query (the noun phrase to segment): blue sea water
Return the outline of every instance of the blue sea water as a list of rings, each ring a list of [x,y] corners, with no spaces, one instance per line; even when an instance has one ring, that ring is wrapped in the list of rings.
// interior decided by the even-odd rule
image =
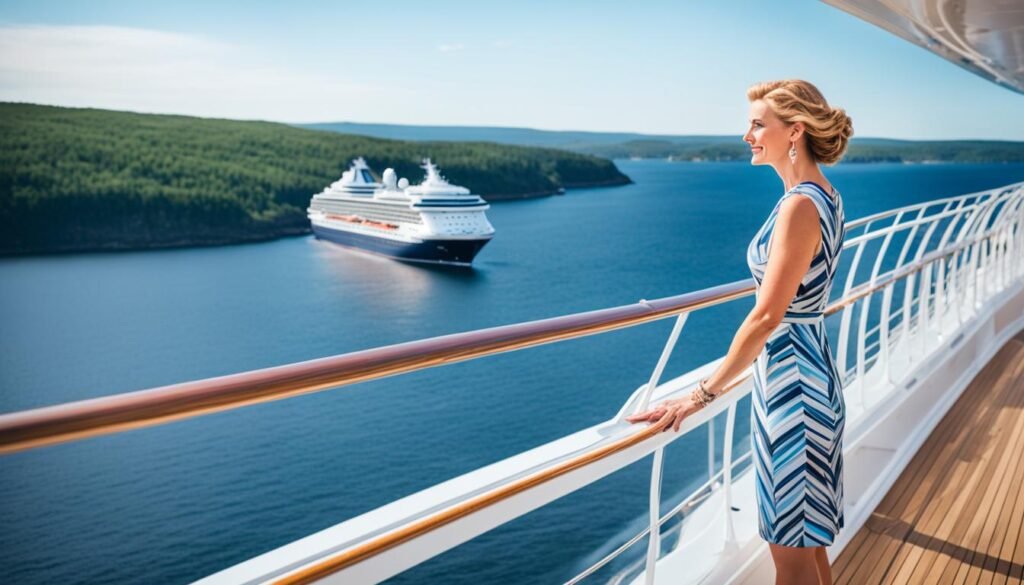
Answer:
[[[0,412],[8,412],[288,363],[454,332],[537,319],[668,296],[749,277],[744,256],[747,243],[781,194],[781,183],[770,169],[738,163],[670,163],[659,161],[618,161],[635,184],[617,188],[573,190],[560,197],[494,203],[488,214],[498,233],[469,271],[409,265],[350,251],[307,237],[225,247],[0,259]],[[145,429],[0,457],[0,575],[5,583],[185,583],[463,473],[605,420],[648,378],[672,325],[668,320],[625,330],[491,357]],[[394,583],[561,583],[645,526],[650,462],[646,460],[398,576]],[[1024,165],[947,165],[849,164],[825,170],[843,196],[848,219],[916,202],[1024,181]],[[691,316],[664,377],[674,376],[723,354],[752,300],[744,299]],[[665,509],[707,477],[706,435],[697,433],[673,444],[666,458]],[[736,445],[745,452],[747,411],[741,407]]]

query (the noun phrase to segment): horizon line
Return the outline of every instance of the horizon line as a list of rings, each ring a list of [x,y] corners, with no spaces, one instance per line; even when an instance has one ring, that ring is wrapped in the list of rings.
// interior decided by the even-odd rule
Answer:
[[[422,123],[378,122],[367,122],[348,120],[297,122],[259,118],[233,118],[217,116],[202,116],[194,114],[130,109],[114,109],[110,107],[70,105],[21,101],[12,101],[0,100],[0,104],[11,104],[86,110],[96,110],[145,115],[184,117],[197,119],[273,123],[296,127],[336,124],[352,124],[420,128],[468,129],[517,130],[557,134],[563,133],[606,134],[629,134],[654,138],[710,138],[741,137],[743,134],[653,134],[640,131],[618,130],[553,129],[528,126],[518,126]],[[855,135],[849,139],[853,142],[858,139],[887,140],[909,142],[993,142],[1013,144],[1024,144],[1024,140],[1016,140],[992,138],[900,138],[877,136],[861,136]],[[420,141],[416,140],[394,138],[391,140]]]

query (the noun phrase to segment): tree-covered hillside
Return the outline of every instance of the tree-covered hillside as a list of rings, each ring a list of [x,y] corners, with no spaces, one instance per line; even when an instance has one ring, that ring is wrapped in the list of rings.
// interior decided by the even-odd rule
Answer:
[[[0,103],[0,253],[147,247],[220,243],[264,239],[309,230],[305,210],[311,196],[339,177],[354,157],[364,156],[376,172],[390,166],[414,184],[422,179],[421,158],[430,156],[453,183],[463,185],[491,200],[551,194],[560,188],[622,184],[630,181],[608,160],[557,150],[478,143],[404,142],[307,130],[281,124]]]

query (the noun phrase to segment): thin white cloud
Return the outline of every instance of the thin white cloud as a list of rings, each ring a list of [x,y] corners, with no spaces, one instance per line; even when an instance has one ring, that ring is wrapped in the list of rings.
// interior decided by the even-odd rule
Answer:
[[[459,52],[465,50],[465,46],[461,43],[454,43],[450,44],[442,44],[438,46],[438,50],[444,53],[455,52]]]
[[[335,78],[279,65],[250,49],[189,35],[144,29],[109,26],[0,26],[0,100],[158,112],[165,112],[234,118],[256,118],[295,121],[333,120],[357,117],[361,109],[398,88],[382,89],[355,80]],[[302,120],[296,119],[295,112],[301,112]]]

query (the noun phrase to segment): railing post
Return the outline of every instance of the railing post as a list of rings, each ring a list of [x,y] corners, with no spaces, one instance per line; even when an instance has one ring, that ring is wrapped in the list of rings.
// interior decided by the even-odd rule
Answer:
[[[931,262],[918,271],[921,276],[919,286],[920,291],[918,297],[919,301],[918,322],[919,341],[921,349],[922,359],[928,354],[929,348],[929,310],[931,282]]]
[[[844,307],[843,306],[839,336],[838,363],[840,372],[844,377],[847,370],[847,356],[852,315],[850,311],[855,304],[852,304]],[[852,287],[866,240],[864,240],[858,243],[849,271],[844,288],[843,297],[847,296]],[[867,225],[865,227],[865,234],[868,230]]]
[[[710,418],[707,424],[708,432],[708,477],[710,483],[715,473],[715,418]]]
[[[991,277],[990,270],[991,241],[988,235],[981,240],[981,251],[979,255],[980,268],[979,273],[981,279],[979,304],[983,304],[987,300],[990,295],[990,282]]]
[[[954,310],[956,315],[958,328],[963,325],[963,311],[962,306],[965,296],[962,291],[963,287],[963,281],[962,274],[964,259],[964,252],[961,250],[953,253],[953,263],[951,269],[953,292],[954,297],[953,302]]]
[[[903,309],[901,317],[901,323],[903,327],[904,336],[903,343],[906,350],[906,355],[909,363],[914,363],[914,347],[916,339],[911,330],[912,310],[916,287],[913,286],[913,277],[916,276],[912,273],[906,276],[904,280],[903,293]]]
[[[891,380],[891,361],[890,356],[891,348],[890,344],[891,302],[893,292],[894,282],[888,283],[883,291],[881,311],[879,326],[879,358],[882,368],[881,372],[882,380]]]
[[[660,552],[660,496],[662,480],[663,458],[663,448],[659,448],[654,453],[652,465],[652,474],[649,497],[649,508],[650,522],[648,540],[648,548],[646,561],[645,580],[645,585],[653,585],[655,576],[656,565]]]
[[[908,361],[913,363],[913,348],[911,326],[913,290],[913,279],[915,275],[911,273],[905,277],[903,291],[903,310],[901,316],[901,322],[903,334],[902,342],[905,348]],[[919,224],[915,224],[911,228],[904,243],[894,269],[902,268],[919,228]],[[920,221],[928,207],[922,207],[913,221]]]
[[[672,330],[647,385],[647,388],[638,407],[637,412],[641,412],[647,409],[649,405],[651,396],[660,379],[665,366],[674,348],[680,333],[687,319],[689,312],[679,313]]]
[[[873,294],[869,294],[859,301],[861,304],[861,312],[859,316],[856,353],[856,370],[857,382],[859,389],[859,396],[862,409],[866,409],[867,404],[865,395],[866,393],[865,368],[866,358],[866,338],[867,322],[870,309],[870,305]]]
[[[645,579],[647,585],[653,585],[656,564],[660,551],[660,500],[663,466],[663,455],[664,447],[656,449],[653,456],[649,500],[649,538]],[[645,410],[649,407],[651,395],[656,387],[688,316],[688,311],[678,316],[649,381],[637,412]]]
[[[935,311],[938,316],[939,328],[939,339],[943,341],[946,337],[945,322],[946,324],[946,315],[949,310],[948,300],[946,296],[946,288],[948,285],[946,281],[949,277],[949,273],[946,269],[946,262],[949,256],[943,256],[939,261],[939,275],[935,281]]]
[[[727,418],[723,449],[723,485],[725,505],[726,529],[726,539],[725,548],[727,552],[733,552],[739,548],[736,538],[733,514],[732,497],[732,451],[736,409],[736,401],[728,405]]]

